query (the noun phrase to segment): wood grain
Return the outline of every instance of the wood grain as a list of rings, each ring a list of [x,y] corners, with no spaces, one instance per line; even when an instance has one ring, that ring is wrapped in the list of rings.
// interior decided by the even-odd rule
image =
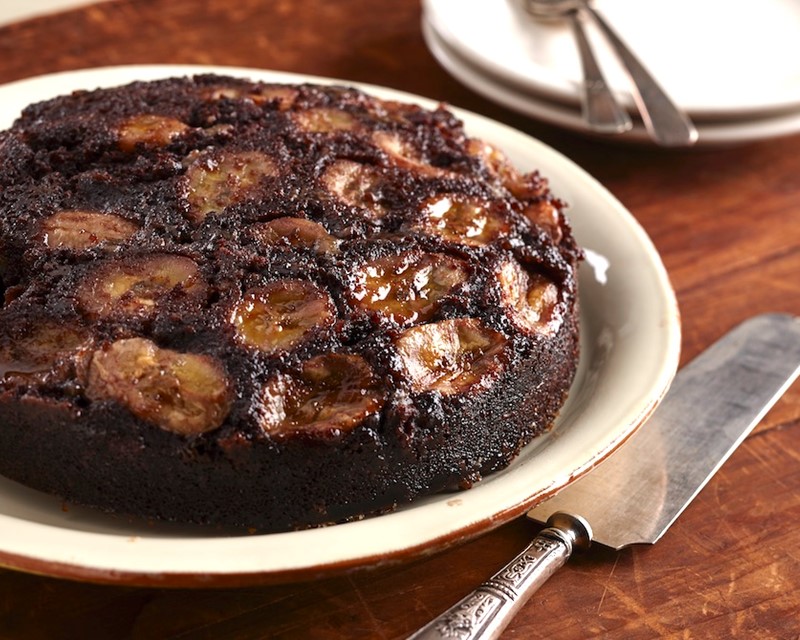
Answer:
[[[769,310],[800,314],[800,136],[724,148],[672,151],[588,140],[511,113],[471,93],[443,72],[425,48],[419,29],[420,11],[417,1],[319,0],[117,0],[0,28],[0,83],[56,71],[117,64],[196,63],[268,68],[371,82],[421,94],[493,117],[534,135],[573,159],[607,186],[645,227],[662,255],[676,290],[683,318],[683,363],[729,328],[752,315]],[[800,385],[794,385],[657,546],[614,552],[600,548],[573,560],[522,610],[503,638],[586,640],[752,638],[781,640],[800,637],[800,415]],[[521,519],[436,557],[389,569],[359,572],[310,583],[240,589],[176,590],[100,586],[0,570],[0,638],[29,640],[42,638],[301,639],[403,638],[501,567],[537,530]]]

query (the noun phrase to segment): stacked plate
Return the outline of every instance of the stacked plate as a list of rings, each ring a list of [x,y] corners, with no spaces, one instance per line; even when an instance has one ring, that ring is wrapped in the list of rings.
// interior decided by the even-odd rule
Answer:
[[[699,131],[698,145],[737,143],[800,133],[800,2],[793,0],[672,0],[656,4],[629,0],[598,0],[594,3],[677,104],[689,114]],[[541,23],[524,10],[524,0],[423,0],[423,33],[430,51],[450,74],[477,93],[522,114],[580,132],[593,133],[581,116],[580,93],[582,74],[576,43],[567,21]],[[608,82],[620,102],[634,115],[636,111],[626,75],[599,32],[587,21],[590,37]],[[650,140],[638,117],[632,130],[614,135],[615,139],[646,142]]]

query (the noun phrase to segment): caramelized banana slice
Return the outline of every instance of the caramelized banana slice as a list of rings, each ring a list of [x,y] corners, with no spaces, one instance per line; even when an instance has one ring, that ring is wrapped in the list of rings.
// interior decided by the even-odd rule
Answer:
[[[327,354],[307,360],[298,376],[280,375],[270,380],[263,389],[260,425],[267,434],[280,435],[297,432],[324,433],[338,435],[355,427],[368,416],[380,410],[384,400],[377,377],[365,360],[357,355]]]
[[[374,167],[347,160],[339,160],[327,167],[322,177],[322,182],[327,189],[345,204],[367,210],[371,219],[379,219],[385,216],[387,212],[387,207],[379,202],[375,194],[377,188],[383,180],[381,173]]]
[[[560,221],[560,214],[558,209],[550,200],[541,200],[530,204],[523,211],[524,214],[532,224],[546,230],[552,238],[555,243],[560,243],[563,237]]]
[[[249,100],[256,104],[264,104],[270,102],[275,102],[281,111],[287,110],[294,102],[297,96],[298,91],[290,87],[272,86],[258,87],[255,91],[247,91],[241,88],[233,87],[218,87],[209,91],[206,95],[206,99],[213,100],[230,99],[234,100],[239,99],[244,99]]]
[[[238,340],[243,344],[270,353],[288,349],[300,341],[314,330],[331,325],[335,321],[334,305],[329,295],[310,282],[301,280],[281,280],[250,291],[245,296],[243,300],[237,304],[232,313],[230,319],[235,328]]]
[[[259,244],[264,247],[285,247],[311,249],[321,253],[330,253],[336,250],[338,245],[337,241],[319,224],[310,220],[300,218],[285,217],[254,225],[249,230]]]
[[[376,311],[401,324],[427,320],[436,312],[438,301],[459,285],[466,281],[469,275],[469,267],[465,261],[442,254],[432,254],[412,252],[384,257],[365,263],[355,272],[355,285],[351,291],[356,305],[362,309]]]
[[[531,223],[547,230],[556,243],[560,242],[563,236],[560,224],[560,216],[558,208],[551,201],[546,198],[548,182],[537,173],[524,174],[520,172],[511,164],[503,153],[491,145],[477,139],[473,139],[468,142],[468,152],[482,159],[491,173],[500,181],[504,188],[517,198],[524,201],[534,200],[524,208],[524,213]]]
[[[373,134],[373,142],[388,155],[393,163],[417,173],[426,175],[439,176],[449,174],[447,170],[432,165],[424,159],[422,153],[409,142],[404,140],[396,133],[385,131],[378,131]]]
[[[522,328],[540,333],[554,333],[560,325],[561,318],[557,311],[559,292],[557,286],[543,275],[536,273],[528,273],[516,260],[509,260],[502,265],[498,274],[503,299],[512,319]]]
[[[194,261],[185,257],[166,254],[156,254],[148,256],[135,257],[117,261],[108,261],[99,265],[79,290],[78,299],[83,309],[92,316],[106,317],[118,311],[128,315],[147,315],[152,312],[158,301],[171,292],[178,290],[191,297],[198,298],[205,294],[205,284]]]
[[[132,338],[116,341],[108,348],[95,351],[89,364],[87,395],[93,399],[111,399],[125,405],[134,415],[163,429],[183,435],[197,435],[214,429],[221,425],[230,410],[229,383],[221,365],[210,356],[178,352],[157,347],[153,342],[142,338]]]
[[[507,233],[510,227],[507,221],[497,212],[492,210],[491,203],[482,199],[457,195],[432,197],[424,202],[422,208],[423,219],[413,227],[436,235],[449,241],[461,243],[472,246],[480,246],[489,244]]]
[[[75,210],[66,210],[55,213],[43,221],[41,227],[41,236],[45,245],[50,248],[63,248],[80,251],[102,243],[112,246],[122,243],[134,234],[138,229],[137,225],[119,216],[113,214]]]
[[[118,129],[118,143],[121,150],[129,153],[135,151],[138,146],[149,147],[164,147],[189,129],[188,125],[174,118],[150,114],[140,114],[132,117],[123,122]]]
[[[411,122],[411,118],[420,114],[421,108],[412,104],[402,102],[387,100],[384,100],[370,105],[369,109],[372,116],[377,119],[384,122],[405,125]]]
[[[188,183],[186,197],[189,207],[189,215],[193,222],[200,224],[210,212],[221,212],[227,207],[244,201],[254,194],[264,177],[276,177],[279,173],[277,166],[271,158],[262,153],[254,151],[244,151],[224,154],[218,157],[198,157],[189,167],[186,173]]]
[[[292,115],[298,127],[302,130],[311,133],[331,133],[341,131],[351,131],[357,128],[358,124],[358,120],[351,114],[346,111],[340,109],[320,107],[297,112]]]
[[[524,174],[515,168],[502,151],[487,143],[477,139],[470,139],[467,144],[467,149],[470,154],[482,160],[491,174],[498,178],[503,186],[516,197],[520,199],[526,199],[537,198],[545,194],[547,190],[547,181],[541,177],[538,173]]]
[[[435,390],[446,396],[464,392],[476,385],[487,386],[504,366],[506,338],[500,333],[485,327],[479,320],[471,318],[457,318],[410,328],[403,332],[395,343],[405,373],[411,384],[412,390],[419,392]]]
[[[80,328],[50,320],[45,320],[33,326],[20,337],[12,338],[5,330],[0,337],[0,378],[6,374],[23,373],[48,372],[60,358],[74,352],[82,345],[88,341],[88,334]]]

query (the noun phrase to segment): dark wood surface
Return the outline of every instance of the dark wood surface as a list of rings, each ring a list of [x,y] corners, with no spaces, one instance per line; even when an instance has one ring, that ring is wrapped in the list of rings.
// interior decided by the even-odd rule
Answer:
[[[448,76],[428,53],[420,34],[420,9],[416,0],[377,3],[369,0],[116,0],[0,28],[0,83],[55,71],[119,64],[172,63],[222,64],[284,70],[376,83],[432,97],[488,115],[534,135],[570,157],[608,187],[644,226],[660,251],[676,289],[683,319],[683,363],[728,329],[751,315],[768,311],[800,312],[800,136],[730,147],[676,151],[592,141],[510,113],[471,93]],[[576,559],[552,579],[513,621],[503,638],[546,638],[553,640],[679,638],[725,638],[794,639],[800,637],[800,385],[796,383],[734,455],[658,545],[616,552],[600,549]],[[520,519],[445,553],[390,569],[368,570],[303,584],[211,590],[176,590],[95,585],[0,570],[0,638],[174,638],[389,639],[403,638],[492,574],[523,547],[537,528]]]

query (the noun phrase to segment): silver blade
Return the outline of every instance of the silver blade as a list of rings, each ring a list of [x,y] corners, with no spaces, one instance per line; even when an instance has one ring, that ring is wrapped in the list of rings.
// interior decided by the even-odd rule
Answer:
[[[772,314],[757,317],[738,326],[679,372],[662,402],[647,423],[617,452],[591,472],[529,512],[531,519],[543,522],[554,512],[561,511],[583,517],[592,527],[594,541],[618,549],[637,543],[653,543],[657,541],[800,373],[800,318]]]

